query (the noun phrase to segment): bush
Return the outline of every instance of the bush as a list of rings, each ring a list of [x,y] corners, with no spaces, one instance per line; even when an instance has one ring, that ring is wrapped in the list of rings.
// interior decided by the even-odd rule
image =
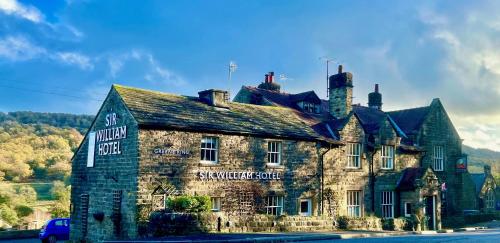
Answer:
[[[15,207],[15,210],[19,218],[20,217],[25,217],[31,215],[34,211],[31,207],[24,205],[19,205]]]
[[[482,222],[490,221],[496,219],[500,219],[500,214],[496,213],[479,213],[481,214],[476,214],[468,215],[464,216],[464,220],[466,224],[472,224]]]
[[[408,231],[413,231],[415,226],[415,222],[411,218],[399,217],[401,218],[387,219],[382,219],[382,230],[399,231],[405,230]]]
[[[211,208],[211,202],[209,196],[192,196],[182,195],[184,196],[169,197],[166,203],[168,208],[175,212],[186,213],[192,213],[209,212]]]
[[[210,223],[210,217],[204,214],[196,213],[172,213],[167,210],[153,212],[150,217],[147,229],[148,233],[153,236],[158,237],[170,235],[178,235],[196,233],[204,233],[209,231]]]
[[[341,216],[337,218],[338,227],[339,229],[343,229],[344,230],[348,229],[349,223],[349,218],[345,216]]]

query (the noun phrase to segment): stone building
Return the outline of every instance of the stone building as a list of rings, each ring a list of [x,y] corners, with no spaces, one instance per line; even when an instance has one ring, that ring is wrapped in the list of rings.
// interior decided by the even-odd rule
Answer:
[[[476,208],[484,212],[494,212],[498,206],[496,204],[498,203],[496,198],[498,198],[497,191],[498,187],[494,178],[491,172],[491,167],[488,165],[484,165],[484,173],[475,173],[470,175],[475,185],[475,194],[477,202],[477,206]]]
[[[283,93],[274,79],[274,73],[267,74],[264,82],[257,87],[243,86],[231,103],[228,92],[217,90],[202,90],[196,98],[114,85],[109,93],[72,161],[71,228],[71,239],[94,241],[116,238],[134,238],[139,235],[138,222],[152,211],[164,208],[166,197],[174,195],[206,195],[211,197],[213,211],[223,220],[243,215],[266,214],[273,216],[287,215],[301,218],[346,216],[356,218],[372,214],[384,218],[392,218],[416,215],[426,216],[425,226],[439,230],[442,218],[473,205],[462,193],[467,186],[474,191],[474,186],[466,181],[466,170],[457,167],[456,161],[464,158],[461,152],[461,141],[439,100],[434,100],[430,106],[400,111],[386,112],[382,111],[382,97],[377,87],[369,96],[369,107],[352,104],[353,74],[342,71],[340,66],[338,74],[330,76],[329,100],[322,100],[312,91],[296,94]]]

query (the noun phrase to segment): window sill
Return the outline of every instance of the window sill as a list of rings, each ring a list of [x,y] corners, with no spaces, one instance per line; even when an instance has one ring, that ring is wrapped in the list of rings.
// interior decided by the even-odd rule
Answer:
[[[344,168],[344,171],[362,171],[362,168],[360,167],[348,167]]]
[[[280,164],[270,163],[266,163],[266,166],[264,167],[269,168],[280,169],[284,169],[285,167],[284,165]]]
[[[201,161],[200,160],[199,165],[204,166],[220,166],[220,164],[216,162],[205,161]]]

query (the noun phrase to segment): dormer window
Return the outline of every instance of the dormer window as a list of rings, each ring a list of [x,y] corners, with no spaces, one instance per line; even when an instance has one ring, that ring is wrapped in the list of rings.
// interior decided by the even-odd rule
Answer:
[[[299,105],[301,109],[305,112],[310,113],[316,113],[316,114],[320,113],[320,106],[318,104],[310,103],[312,102],[302,101],[304,102],[299,102]]]

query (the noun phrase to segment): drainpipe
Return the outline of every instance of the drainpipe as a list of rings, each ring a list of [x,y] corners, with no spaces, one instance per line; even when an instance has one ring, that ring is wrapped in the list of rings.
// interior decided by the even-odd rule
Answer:
[[[371,202],[371,212],[374,213],[375,209],[375,183],[374,164],[374,156],[376,152],[376,149],[373,149],[375,150],[371,153],[370,164],[370,184]]]
[[[324,213],[324,200],[323,196],[324,186],[324,155],[332,149],[332,147],[330,143],[329,146],[328,150],[327,150],[320,155],[321,176],[320,181],[320,195],[321,211],[321,215],[325,214]]]

